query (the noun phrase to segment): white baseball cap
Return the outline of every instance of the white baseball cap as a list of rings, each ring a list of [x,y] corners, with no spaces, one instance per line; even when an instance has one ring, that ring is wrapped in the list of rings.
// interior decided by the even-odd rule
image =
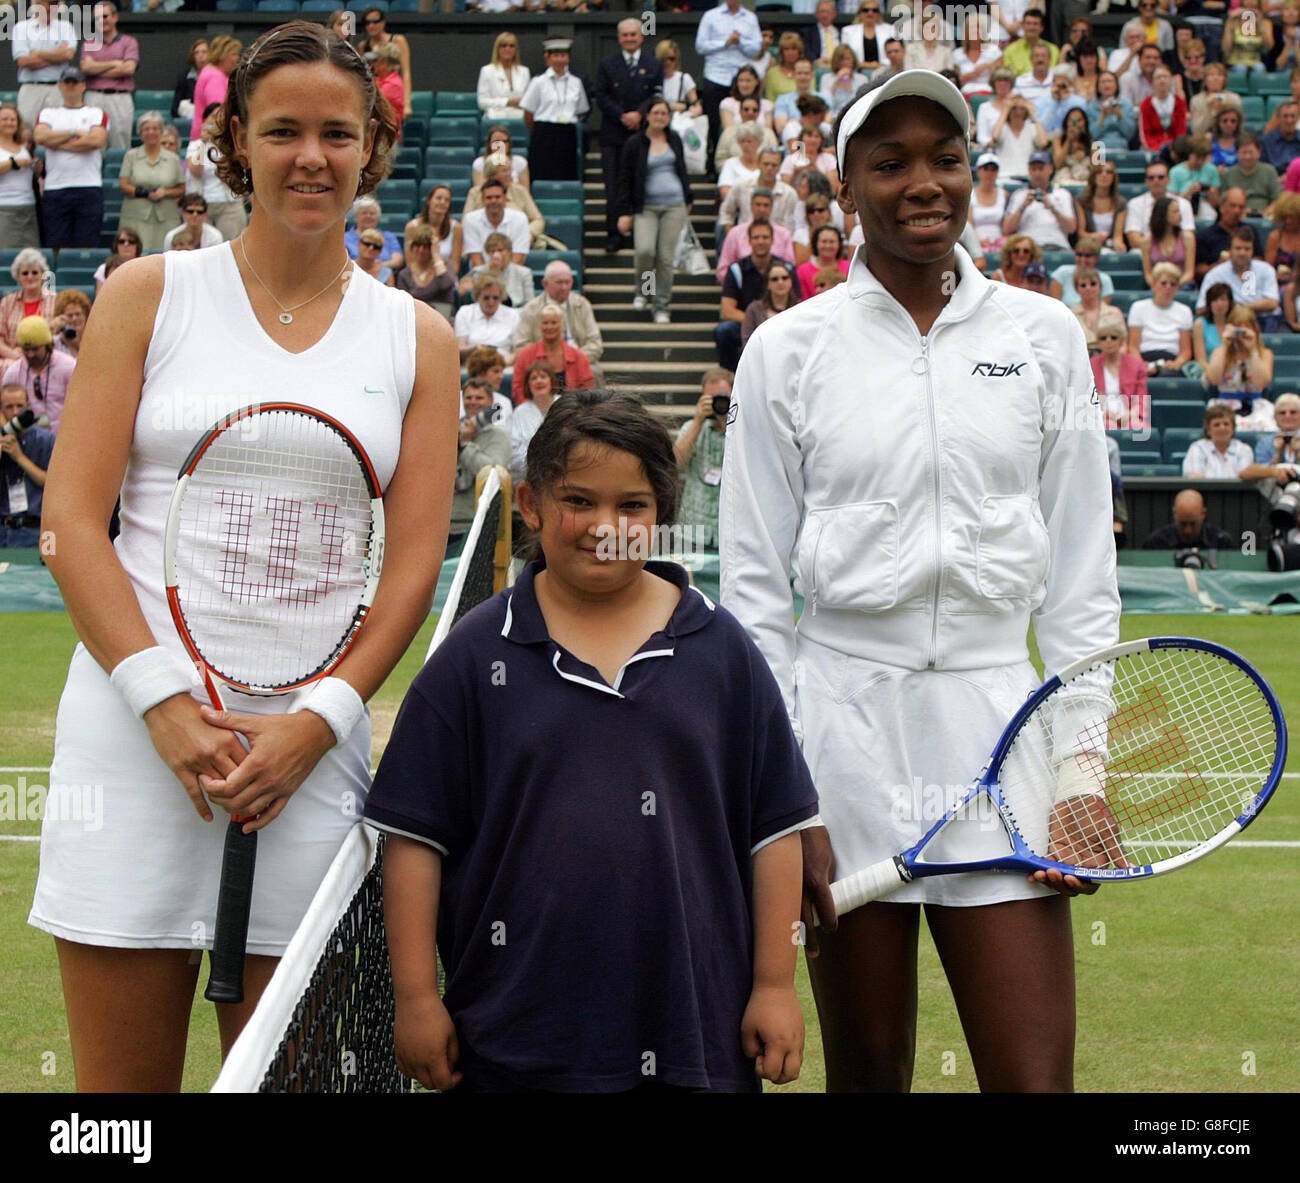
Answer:
[[[940,105],[951,115],[966,137],[969,131],[970,109],[959,89],[951,82],[936,72],[924,69],[904,70],[890,77],[887,81],[864,94],[849,107],[840,124],[836,145],[840,171],[844,169],[847,145],[852,137],[862,126],[879,104],[910,96],[922,97]]]

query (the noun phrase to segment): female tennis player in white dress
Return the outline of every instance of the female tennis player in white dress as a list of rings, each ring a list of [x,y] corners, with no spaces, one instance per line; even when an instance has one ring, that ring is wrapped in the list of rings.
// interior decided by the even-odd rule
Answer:
[[[445,322],[419,303],[354,271],[344,247],[344,219],[355,198],[378,184],[396,131],[368,67],[352,47],[317,25],[292,21],[260,37],[233,72],[217,145],[234,191],[251,194],[252,218],[241,240],[207,250],[141,259],[114,273],[96,304],[69,396],[46,494],[44,526],[55,547],[48,558],[80,637],[58,713],[51,785],[102,785],[102,813],[89,824],[46,821],[31,923],[56,936],[79,1091],[165,1091],[179,1088],[200,951],[211,944],[227,813],[256,814],[260,836],[243,1003],[217,1006],[223,1049],[227,1051],[250,1013],[347,830],[359,817],[369,782],[369,721],[361,705],[386,678],[429,611],[445,540],[453,481],[458,372],[455,340]],[[385,567],[368,624],[331,680],[333,699],[354,726],[293,696],[258,699],[229,692],[225,718],[205,706],[163,595],[163,526],[179,466],[203,431],[233,409],[268,401],[304,402],[337,417],[359,438],[384,487],[387,525]],[[114,549],[106,530],[120,488],[122,529]]]
[[[765,323],[747,345],[736,378],[720,505],[722,600],[744,623],[778,675],[817,788],[823,826],[804,830],[805,918],[834,916],[826,884],[911,847],[952,806],[979,772],[1003,728],[1037,682],[1025,643],[1031,622],[1049,672],[1117,640],[1118,612],[1106,452],[1083,335],[1061,303],[984,279],[959,245],[971,191],[966,104],[954,86],[928,70],[902,72],[846,107],[837,129],[844,181],[838,200],[866,234],[845,284]],[[1090,885],[1040,871],[1038,883],[997,872],[925,878],[809,933],[810,966],[832,1091],[907,1090],[912,1077],[917,1003],[916,952],[922,904],[957,1003],[980,1087],[987,1090],[1063,1090],[1072,1087],[1074,1028],[1073,946],[1066,898]],[[806,602],[796,629],[788,575],[796,561]]]

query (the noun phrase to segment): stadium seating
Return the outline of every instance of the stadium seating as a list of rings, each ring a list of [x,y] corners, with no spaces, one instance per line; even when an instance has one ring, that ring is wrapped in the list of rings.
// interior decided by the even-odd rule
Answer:
[[[1259,95],[1280,95],[1289,96],[1290,92],[1289,77],[1289,72],[1285,70],[1279,72],[1269,73],[1251,73],[1249,83],[1251,93]]]
[[[1152,401],[1152,423],[1164,434],[1169,428],[1184,427],[1195,427],[1199,430],[1203,424],[1206,402],[1203,398],[1196,401]]]

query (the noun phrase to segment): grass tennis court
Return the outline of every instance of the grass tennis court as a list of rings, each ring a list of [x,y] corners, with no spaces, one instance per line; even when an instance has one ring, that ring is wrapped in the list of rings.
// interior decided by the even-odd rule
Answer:
[[[1273,802],[1243,837],[1204,862],[1157,882],[1111,887],[1074,903],[1079,1010],[1076,1085],[1082,1091],[1282,1092],[1300,1090],[1300,1038],[1295,1021],[1297,994],[1295,966],[1300,963],[1300,780],[1284,780]],[[0,940],[6,952],[0,974],[0,1091],[69,1092],[74,1083],[53,940],[25,924],[37,870],[37,844],[7,839],[38,835],[38,822],[0,818]],[[5,728],[0,736],[0,784],[16,788],[20,776],[42,785],[51,755],[54,713],[76,636],[68,619],[59,613],[6,614],[4,642],[0,650],[0,682],[6,690]],[[1227,644],[1256,665],[1276,690],[1290,723],[1300,718],[1300,667],[1294,622],[1285,618],[1133,616],[1123,620],[1123,637],[1187,633]],[[915,1090],[970,1092],[976,1087],[959,1024],[932,947],[923,934]],[[215,1079],[220,1061],[212,1007],[201,999],[201,985],[196,997],[185,1088],[202,1092]],[[377,759],[403,693],[424,654],[433,623],[428,624],[373,703]],[[815,1011],[802,969],[799,978],[809,1030],[805,1068],[799,1082],[780,1091],[822,1091],[823,1081]],[[1241,842],[1290,843],[1285,846],[1247,846]],[[1300,771],[1294,752],[1287,770]]]

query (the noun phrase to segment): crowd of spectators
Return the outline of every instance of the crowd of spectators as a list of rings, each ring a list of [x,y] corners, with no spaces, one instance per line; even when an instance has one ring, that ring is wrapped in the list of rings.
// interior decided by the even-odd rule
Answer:
[[[1300,2],[1139,0],[1112,48],[1095,34],[1086,5],[1053,5],[1050,16],[1027,0],[1011,0],[952,29],[933,8],[904,19],[882,0],[794,0],[809,24],[775,34],[738,0],[702,4],[693,45],[701,65],[689,74],[676,40],[646,41],[644,21],[627,17],[616,23],[618,46],[587,79],[570,69],[570,41],[548,37],[541,62],[525,63],[515,33],[499,32],[475,92],[485,131],[463,205],[448,185],[435,185],[399,235],[374,197],[357,202],[346,244],[363,271],[424,301],[453,321],[469,378],[488,381],[491,407],[466,399],[466,422],[493,415],[518,469],[540,411],[566,389],[600,381],[601,332],[567,262],[553,261],[538,285],[526,261],[531,250],[556,245],[532,193],[533,181],[580,178],[579,127],[595,115],[604,183],[607,251],[631,250],[628,303],[666,326],[702,177],[715,184],[716,374],[732,373],[751,334],[765,319],[844,280],[861,232],[840,206],[832,123],[863,87],[906,68],[943,71],[969,98],[976,183],[964,245],[993,279],[1065,301],[1081,320],[1110,429],[1141,431],[1152,427],[1151,400],[1163,379],[1199,379],[1210,402],[1235,412],[1234,429],[1274,432],[1278,405],[1269,335],[1300,328],[1296,305],[1300,226]],[[228,35],[194,42],[179,73],[170,110],[135,112],[131,99],[140,46],[116,29],[114,4],[103,0],[104,47],[81,51],[40,0],[13,40],[20,85],[17,104],[0,107],[0,247],[97,247],[103,214],[103,152],[119,146],[122,207],[113,256],[95,275],[95,291],[116,265],[145,251],[208,247],[238,235],[247,211],[218,180],[205,138],[242,46]],[[412,114],[411,46],[378,8],[327,19],[371,61],[382,92],[406,115]],[[18,326],[32,315],[54,320],[31,260],[12,274],[21,287],[0,306],[0,356],[19,360]],[[50,346],[74,361],[80,306],[64,306]],[[487,14],[557,8],[555,3],[485,0],[469,6]],[[1251,77],[1285,75],[1289,88],[1254,89]],[[726,422],[696,415],[694,440],[708,423],[721,439]],[[1274,96],[1261,119],[1259,95]],[[188,150],[176,131],[188,121]]]

